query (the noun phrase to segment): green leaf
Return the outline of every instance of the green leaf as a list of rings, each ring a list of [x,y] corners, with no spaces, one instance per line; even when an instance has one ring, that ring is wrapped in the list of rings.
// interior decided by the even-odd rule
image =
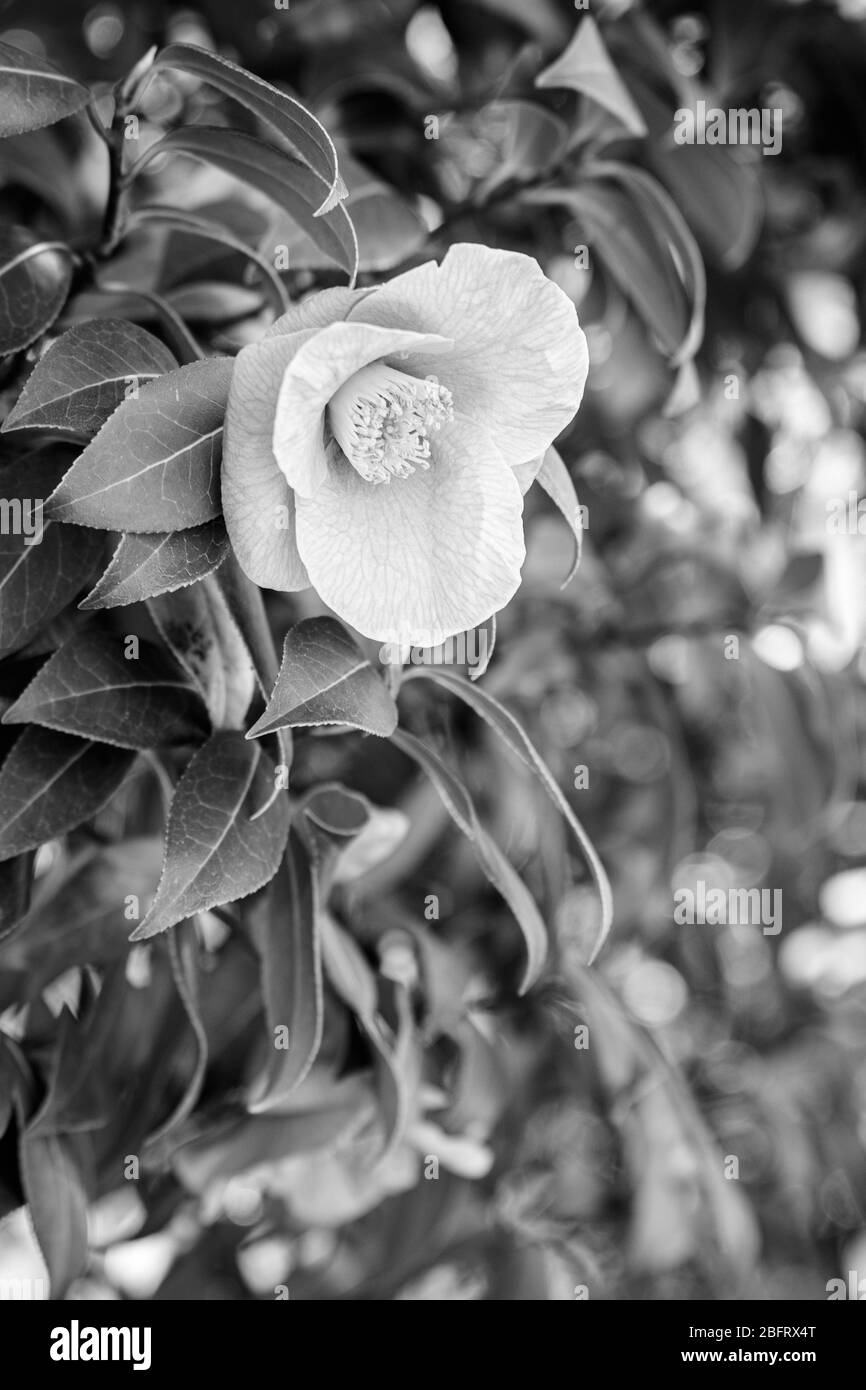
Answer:
[[[536,480],[555,504],[571,529],[575,542],[575,552],[572,566],[561,587],[565,588],[575,575],[581,559],[583,529],[579,503],[570,474],[557,450],[552,445],[544,455],[541,466],[536,476]]]
[[[526,948],[526,964],[519,991],[522,995],[538,980],[547,957],[548,939],[546,927],[532,896],[506,856],[480,823],[472,799],[462,782],[432,749],[404,730],[396,730],[392,737],[393,742],[418,763],[429,778],[458,828],[472,843],[479,865],[490,883],[496,888],[512,912],[523,934]],[[419,669],[416,675],[429,674]]]
[[[513,178],[522,181],[533,180],[559,162],[565,151],[568,140],[568,127],[559,117],[537,103],[521,100],[494,101],[482,108],[473,122],[472,129],[494,144],[497,151],[496,168],[475,191],[475,200],[486,199],[497,188]]]
[[[204,578],[215,571],[228,553],[229,543],[224,524],[220,517],[195,527],[175,532],[127,534],[123,536],[111,561],[98,583],[78,606],[84,610],[123,606],[177,590]]]
[[[0,528],[0,657],[23,647],[68,605],[93,578],[103,550],[103,539],[97,532],[76,530],[45,518],[43,503],[52,494],[66,466],[58,462],[55,451],[42,456],[29,456],[0,470],[0,502],[8,503],[10,517],[19,502],[22,527]],[[36,541],[40,506],[42,510],[41,540]]]
[[[712,261],[727,271],[737,270],[746,262],[755,247],[763,223],[764,205],[761,181],[755,169],[740,152],[721,145],[677,145],[669,149],[660,142],[650,156],[655,171],[669,189],[679,208]]]
[[[221,459],[223,423],[233,365],[229,358],[214,358],[189,364],[154,380],[142,389],[138,397],[123,402],[72,466],[49,501],[47,512],[52,518],[86,526],[137,533],[182,530],[207,522],[219,514],[219,467]]]
[[[278,796],[254,822],[250,818],[270,796],[274,785],[274,766],[259,747],[233,731],[218,731],[193,757],[176,788],[169,815],[164,867],[155,902],[130,939],[136,941],[154,936],[195,913],[244,898],[269,882],[277,871],[289,832],[289,810],[286,796]]]
[[[353,224],[358,242],[359,270],[379,273],[392,269],[420,250],[426,243],[429,231],[419,213],[402,197],[359,161],[341,154],[341,165],[349,186],[349,192],[343,205]],[[265,257],[278,245],[287,246],[289,266],[293,269],[325,269],[333,260],[291,216],[283,215],[269,227],[266,237],[262,240],[262,251]]]
[[[205,582],[151,599],[147,606],[164,639],[201,693],[208,710],[214,728],[239,728],[242,722],[255,690],[255,675],[250,655],[221,591],[215,584]]]
[[[188,926],[182,925],[170,934],[168,940],[173,979],[195,1042],[195,1063],[183,1093],[169,1116],[147,1138],[145,1148],[145,1161],[159,1165],[166,1162],[181,1128],[196,1106],[206,1075],[209,1052],[208,1037],[200,1014],[195,954],[196,944]]]
[[[83,1140],[79,1136],[56,1135],[32,1138],[25,1128],[21,1137],[19,1158],[22,1183],[36,1237],[49,1273],[51,1299],[62,1299],[73,1281],[85,1272],[89,1258],[87,1234],[87,1197],[82,1171]]]
[[[35,723],[59,731],[124,748],[145,750],[200,738],[208,727],[202,700],[187,678],[155,645],[140,641],[135,658],[126,659],[124,636],[96,630],[75,636],[50,658],[3,718],[3,723]]]
[[[281,668],[265,712],[247,734],[247,738],[255,738],[288,727],[304,727],[337,724],[385,737],[392,733],[397,723],[397,709],[383,682],[342,624],[330,616],[302,620],[286,634]]]
[[[519,760],[535,774],[551,801],[564,818],[586,860],[598,892],[601,905],[601,925],[589,962],[596,958],[609,933],[613,914],[612,892],[606,872],[588,835],[566,800],[554,777],[520,724],[508,710],[483,690],[451,672],[440,669],[419,668],[406,673],[405,679],[426,677],[458,696],[493,728]]]
[[[0,43],[0,78],[3,88],[3,100],[0,112],[0,137],[12,136],[47,126],[83,108],[90,100],[89,89],[63,73],[47,60],[4,43]]]
[[[122,401],[146,382],[177,367],[176,360],[160,340],[136,325],[118,319],[103,319],[76,325],[53,343],[39,360],[14,408],[3,425],[3,431],[29,428],[61,430],[90,437],[99,429]]]
[[[568,46],[555,62],[538,75],[535,85],[540,88],[568,88],[588,97],[611,113],[635,136],[644,137],[648,132],[643,116],[618,73],[610,57],[595,19],[587,13]]]
[[[4,859],[0,866],[0,941],[14,930],[26,913],[29,906],[33,874],[33,857],[31,853],[25,852],[10,858]],[[0,770],[0,789],[2,789],[2,770]]]
[[[104,977],[98,996],[87,1010],[85,1017],[75,1017],[65,1008],[61,1014],[58,1038],[54,1046],[52,1072],[45,1097],[27,1129],[30,1138],[91,1130],[105,1124],[110,1114],[111,1099],[106,1083],[106,1062],[116,1043],[114,1036],[129,989],[122,966]]]
[[[261,982],[270,1051],[268,1064],[247,1105],[252,1114],[265,1111],[279,1104],[307,1075],[318,1053],[323,1033],[323,1000],[321,950],[317,882],[310,856],[297,831],[292,828],[283,860],[267,894],[250,907],[249,920],[260,962]],[[277,1048],[278,1028],[288,1030],[288,1048]]]
[[[669,253],[664,263],[667,271],[672,296],[683,288],[691,308],[691,317],[683,339],[672,356],[673,365],[678,365],[694,356],[703,339],[706,296],[706,272],[699,248],[681,212],[664,188],[647,172],[635,166],[612,161],[598,161],[586,167],[586,176],[612,180],[629,192],[643,213],[659,242]]]
[[[21,227],[0,227],[0,355],[7,355],[27,347],[50,327],[62,309],[68,295],[72,277],[72,259],[68,249],[59,243],[42,241]]]
[[[672,252],[671,217],[663,222],[658,204],[651,212],[646,196],[635,196],[633,188],[616,187],[605,164],[602,178],[588,178],[573,188],[546,188],[528,191],[521,196],[532,205],[565,207],[574,215],[595,254],[640,315],[666,355],[676,362],[693,352],[703,330],[703,268],[689,261],[685,281],[678,261]],[[665,198],[668,214],[672,205]]]
[[[352,935],[338,924],[327,912],[323,912],[320,925],[323,962],[327,976],[334,990],[352,1010],[373,1048],[375,1073],[383,1134],[379,1160],[386,1156],[403,1136],[420,1080],[420,1053],[409,1001],[404,991],[398,992],[399,1034],[395,1040],[386,1026],[378,1008],[378,977]]]
[[[163,848],[161,836],[133,836],[116,844],[62,859],[41,882],[37,898],[21,923],[20,930],[0,944],[0,966],[6,978],[15,978],[17,996],[25,1003],[38,999],[45,987],[70,968],[86,965],[107,966],[129,955],[128,936],[131,920],[128,914],[155,894],[162,866]],[[99,776],[103,765],[117,758],[131,761],[131,756],[106,746],[91,745],[100,759],[91,761],[90,774]],[[58,744],[81,742],[34,728],[22,737],[37,735]],[[51,827],[43,839],[53,838]]]
[[[6,860],[66,833],[98,812],[124,780],[135,758],[132,752],[39,727],[26,729],[15,743],[0,771],[0,860]]]
[[[316,215],[326,214],[345,194],[339,171],[336,150],[325,128],[300,102],[266,82],[214,53],[187,44],[172,44],[158,53],[152,69],[171,67],[199,77],[238,102],[291,144],[300,156],[326,186],[323,198]]]
[[[191,236],[204,239],[243,256],[256,265],[271,287],[275,298],[278,315],[287,312],[291,306],[291,301],[281,279],[272,262],[259,255],[257,251],[229,229],[200,214],[158,205],[148,205],[132,214],[129,225],[136,226],[149,222],[163,223]],[[182,312],[174,298],[175,307]],[[171,269],[171,257],[167,268]]]
[[[182,154],[213,165],[245,183],[284,209],[319,249],[354,278],[358,263],[358,245],[352,222],[341,203],[320,217],[316,211],[323,188],[322,180],[312,169],[284,152],[275,149],[253,136],[220,128],[191,126],[171,131],[150,147],[133,170],[136,175],[158,155]]]

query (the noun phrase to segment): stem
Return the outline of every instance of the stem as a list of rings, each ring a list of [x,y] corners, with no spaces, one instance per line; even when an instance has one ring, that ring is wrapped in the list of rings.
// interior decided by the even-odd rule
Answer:
[[[268,699],[280,668],[280,657],[273,640],[264,607],[261,592],[242,570],[233,553],[229,553],[216,573],[216,579],[225,596],[230,611],[249,649],[263,696]]]
[[[123,118],[118,108],[113,119],[108,146],[109,156],[109,192],[103,225],[102,238],[99,250],[100,255],[107,258],[116,247],[121,238],[123,221],[126,205],[126,191],[122,183],[123,173]]]

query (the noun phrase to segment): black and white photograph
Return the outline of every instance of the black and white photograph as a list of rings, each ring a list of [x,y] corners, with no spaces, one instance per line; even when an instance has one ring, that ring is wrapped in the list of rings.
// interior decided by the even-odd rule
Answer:
[[[26,1370],[51,1376],[178,1370],[171,1328],[205,1347],[188,1368],[229,1373],[207,1314],[175,1304],[289,1304],[258,1315],[226,1310],[246,1376],[309,1323],[296,1303],[569,1301],[568,1334],[624,1372],[717,1363],[808,1364],[828,1377],[850,1316],[829,1305],[866,1299],[866,137],[866,0],[26,0],[0,0],[0,1328],[31,1318]]]

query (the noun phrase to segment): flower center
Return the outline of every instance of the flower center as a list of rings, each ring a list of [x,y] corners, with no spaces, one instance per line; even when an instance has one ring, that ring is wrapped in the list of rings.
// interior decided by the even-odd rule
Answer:
[[[429,434],[453,418],[452,393],[433,379],[417,379],[379,361],[361,369],[339,388],[329,404],[329,418],[333,433],[344,454],[363,479],[375,483],[389,483],[392,476],[406,478],[418,468],[425,470],[430,466],[431,448]]]

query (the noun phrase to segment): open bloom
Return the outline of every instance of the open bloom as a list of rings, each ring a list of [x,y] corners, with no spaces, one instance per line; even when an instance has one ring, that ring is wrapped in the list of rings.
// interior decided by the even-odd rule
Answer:
[[[368,637],[393,643],[433,646],[482,622],[505,605],[518,587],[524,556],[522,500],[548,446],[572,418],[581,401],[589,360],[573,304],[530,257],[469,244],[451,247],[440,266],[431,261],[371,290],[326,290],[293,308],[236,359],[226,420],[222,478],[224,516],[236,554],[248,576],[264,587],[292,591],[312,585],[334,612]]]

